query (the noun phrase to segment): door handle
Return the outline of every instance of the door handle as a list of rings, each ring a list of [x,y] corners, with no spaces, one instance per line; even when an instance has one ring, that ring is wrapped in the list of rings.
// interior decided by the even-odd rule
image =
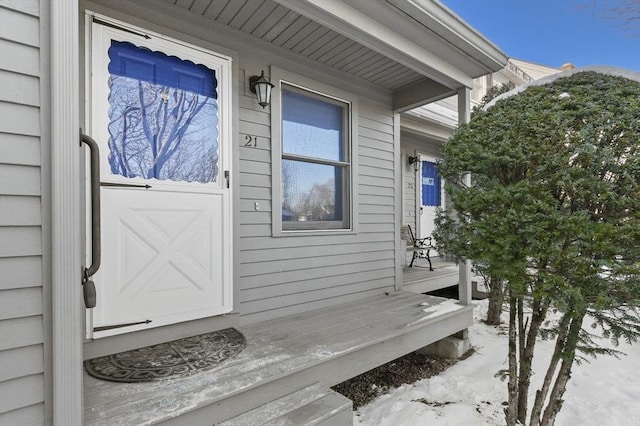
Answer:
[[[82,281],[85,304],[86,308],[92,308],[96,306],[96,297],[95,284],[89,278],[97,272],[100,266],[101,260],[101,229],[100,206],[100,167],[99,148],[97,143],[89,136],[81,133],[80,138],[81,142],[86,144],[89,148],[90,154],[90,183],[91,205],[91,226],[92,254],[90,266],[85,268],[83,274]]]

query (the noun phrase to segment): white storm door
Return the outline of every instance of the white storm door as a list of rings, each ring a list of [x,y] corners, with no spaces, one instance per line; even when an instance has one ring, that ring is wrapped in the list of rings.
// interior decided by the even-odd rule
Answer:
[[[227,313],[232,310],[231,273],[232,269],[231,196],[228,180],[230,165],[230,59],[222,57],[135,29],[120,30],[118,22],[105,25],[94,17],[91,27],[91,134],[100,145],[101,161],[101,207],[102,264],[96,276],[97,306],[93,309],[88,335],[95,338]]]
[[[442,186],[442,181],[438,173],[435,160],[427,157],[429,159],[421,158],[421,168],[419,178],[420,206],[420,237],[425,238],[431,236],[435,229],[436,208],[443,207]],[[437,257],[438,253],[433,249],[430,254]]]

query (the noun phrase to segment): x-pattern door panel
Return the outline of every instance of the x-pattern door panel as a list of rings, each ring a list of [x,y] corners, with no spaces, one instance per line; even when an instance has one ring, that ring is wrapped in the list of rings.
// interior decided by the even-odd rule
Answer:
[[[219,284],[224,279],[222,269],[216,266],[226,256],[218,242],[225,232],[220,215],[222,196],[213,194],[170,194],[137,189],[104,189],[103,194],[104,209],[103,214],[104,229],[108,231],[103,237],[103,250],[108,253],[102,267],[102,279],[103,285],[99,286],[99,299],[109,306],[118,306],[118,309],[103,310],[99,323],[108,324],[143,321],[151,317],[157,322],[169,322],[182,312],[183,320],[190,316],[184,311],[191,311],[196,318],[205,312],[212,316],[224,310],[224,290]],[[169,195],[171,201],[170,205],[166,202]]]

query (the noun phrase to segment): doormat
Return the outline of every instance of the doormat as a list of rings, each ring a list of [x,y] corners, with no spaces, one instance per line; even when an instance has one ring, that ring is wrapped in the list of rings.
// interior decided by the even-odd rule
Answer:
[[[160,344],[88,360],[84,364],[87,371],[91,376],[104,380],[129,383],[157,381],[171,378],[180,377],[212,369],[227,360],[236,356],[245,347],[245,337],[234,328],[226,329]]]

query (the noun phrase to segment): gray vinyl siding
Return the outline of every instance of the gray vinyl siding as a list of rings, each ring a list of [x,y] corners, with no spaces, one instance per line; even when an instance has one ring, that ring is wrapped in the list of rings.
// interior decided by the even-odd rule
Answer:
[[[39,2],[35,0],[0,0],[0,113],[0,424],[12,424],[29,425],[44,424],[44,343],[43,310],[42,225],[40,126],[40,37]]]
[[[271,140],[269,109],[263,109],[257,105],[254,97],[242,93],[245,82],[240,80],[240,174],[239,239],[239,269],[236,284],[239,288],[239,310],[244,324],[261,321],[348,301],[394,289],[394,241],[395,201],[393,118],[391,111],[360,99],[358,107],[358,157],[354,159],[358,172],[356,189],[358,232],[354,234],[331,235],[330,232],[306,236],[292,236],[272,237],[271,210],[279,207],[279,200],[272,200],[271,179],[271,143],[280,143]],[[258,147],[243,146],[246,134],[258,136]],[[261,204],[258,212],[255,208],[255,202]]]

